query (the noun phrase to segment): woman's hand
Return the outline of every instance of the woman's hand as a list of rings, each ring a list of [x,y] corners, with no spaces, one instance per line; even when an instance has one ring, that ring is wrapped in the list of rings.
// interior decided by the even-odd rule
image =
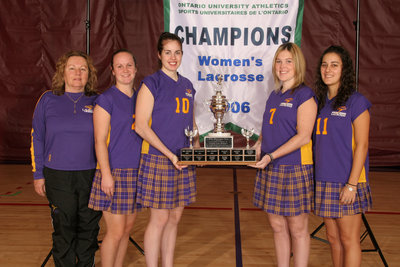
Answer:
[[[36,193],[41,196],[44,197],[46,196],[45,183],[45,179],[43,178],[41,179],[35,179],[34,182],[34,188]]]
[[[115,184],[114,180],[112,176],[102,176],[101,187],[101,189],[107,196],[112,197],[114,193],[114,184]]]
[[[265,167],[271,162],[271,158],[267,153],[261,160],[252,165],[248,165],[251,167],[261,169],[267,168]]]
[[[251,148],[256,150],[256,159],[259,160],[260,160],[261,152],[261,142],[259,142],[257,141]]]
[[[354,203],[356,197],[357,191],[357,187],[346,184],[341,190],[340,195],[340,203],[344,205],[349,205]],[[352,191],[348,190],[352,187]]]
[[[180,165],[176,163],[179,161],[177,156],[175,155],[173,155],[170,159],[173,164],[177,170],[178,169],[180,172],[183,168],[187,168],[189,166],[187,165]]]

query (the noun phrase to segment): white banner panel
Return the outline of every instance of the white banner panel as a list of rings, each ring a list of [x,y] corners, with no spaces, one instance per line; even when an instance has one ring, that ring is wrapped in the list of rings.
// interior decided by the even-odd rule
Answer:
[[[271,72],[273,56],[278,46],[287,42],[295,42],[300,45],[303,5],[303,0],[272,1],[252,0],[196,0],[192,1],[170,0],[164,0],[165,16],[165,30],[177,34],[183,41],[184,56],[179,72],[192,81],[197,92],[196,96],[195,115],[197,124],[202,135],[213,129],[214,116],[205,103],[214,95],[219,75],[223,77],[222,87],[223,93],[229,101],[229,110],[226,114],[224,120],[227,129],[240,133],[241,128],[254,128],[257,135],[260,133],[263,114],[267,97],[274,88],[273,78]]]

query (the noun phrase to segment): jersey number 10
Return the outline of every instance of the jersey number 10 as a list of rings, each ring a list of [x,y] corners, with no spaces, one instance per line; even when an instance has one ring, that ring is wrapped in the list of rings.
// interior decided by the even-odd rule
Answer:
[[[182,113],[180,112],[187,114],[189,111],[190,104],[189,99],[185,98],[182,98],[180,102],[180,100],[177,96],[176,98],[176,102],[177,106],[176,107],[176,113]],[[182,109],[181,108],[182,105]],[[182,101],[182,104],[181,103]]]

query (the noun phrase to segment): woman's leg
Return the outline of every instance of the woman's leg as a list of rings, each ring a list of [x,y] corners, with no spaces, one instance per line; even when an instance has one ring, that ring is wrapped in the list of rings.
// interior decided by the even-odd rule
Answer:
[[[117,255],[114,264],[115,267],[122,267],[123,265],[124,259],[126,254],[129,241],[129,237],[135,221],[137,213],[135,211],[135,213],[127,215],[125,215],[125,227],[123,235],[121,238],[118,249]]]
[[[100,250],[101,252],[101,262],[103,267],[109,267],[107,266],[113,267],[116,261],[119,250],[120,242],[124,236],[126,225],[126,215],[118,214],[113,214],[104,210],[103,216],[106,226],[106,232],[102,242]]]
[[[77,267],[90,266],[94,266],[95,253],[98,249],[98,242],[99,222],[103,212],[93,210],[88,207],[91,189],[95,172],[94,168],[93,170],[76,171],[74,185],[75,189],[75,193],[78,197],[78,220],[76,242],[75,250],[77,255]]]
[[[75,250],[76,240],[76,231],[78,223],[78,208],[77,210],[78,203],[77,198],[68,182],[72,179],[66,174],[60,171],[45,169],[45,182],[47,199],[48,199],[51,211],[52,225],[54,230],[52,234],[53,245],[52,249],[53,259],[56,266],[75,266],[77,257]],[[58,177],[59,172],[61,177]]]
[[[361,249],[360,238],[361,218],[361,214],[357,214],[355,215],[347,216],[337,219],[337,224],[339,228],[340,235],[340,239],[343,247],[343,254],[344,258],[343,262],[345,267],[354,267],[361,266]]]
[[[145,252],[146,264],[149,267],[157,267],[161,241],[165,226],[168,220],[169,214],[169,210],[163,209],[159,209],[151,208],[150,211],[151,212],[149,222],[145,231],[144,238],[144,248]]]
[[[340,239],[340,235],[339,230],[336,219],[330,218],[324,218],[324,222],[326,227],[326,235],[329,242],[331,251],[331,255],[334,267],[343,267],[343,247]]]
[[[308,214],[304,213],[297,216],[285,217],[287,218],[291,239],[292,248],[294,264],[295,267],[304,267],[308,266],[308,260],[310,248],[310,237],[308,229]]]
[[[178,224],[181,218],[184,208],[185,207],[179,207],[174,209],[170,210],[168,220],[165,226],[164,231],[162,237],[161,249],[162,253],[162,267],[172,267],[174,259],[174,253],[176,241],[177,234]]]
[[[268,213],[268,218],[273,231],[274,237],[275,250],[276,254],[277,264],[278,267],[289,267],[290,261],[291,245],[290,241],[290,237],[288,225],[286,218],[283,216]]]

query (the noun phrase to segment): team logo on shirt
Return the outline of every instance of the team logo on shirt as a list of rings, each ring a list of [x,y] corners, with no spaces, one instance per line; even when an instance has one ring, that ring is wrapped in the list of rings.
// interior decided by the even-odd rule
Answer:
[[[346,117],[347,113],[343,111],[346,111],[347,110],[346,106],[342,106],[338,108],[337,107],[337,111],[333,111],[331,112],[331,116]]]
[[[289,103],[293,101],[293,98],[287,98],[283,101],[285,102],[280,103],[280,106],[285,107],[293,108],[291,107],[293,107],[293,103]]]
[[[190,89],[186,89],[186,93],[185,91],[186,96],[193,98],[191,97],[193,97],[192,92],[192,90]]]
[[[86,113],[93,113],[93,105],[86,105],[83,109],[82,107],[82,111]]]

